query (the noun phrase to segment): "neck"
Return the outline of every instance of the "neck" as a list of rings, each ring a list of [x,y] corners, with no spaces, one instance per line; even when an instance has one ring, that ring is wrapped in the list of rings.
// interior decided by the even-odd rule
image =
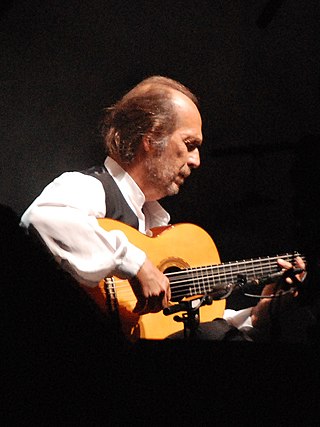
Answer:
[[[158,193],[154,185],[149,185],[149,181],[146,178],[147,175],[144,166],[144,162],[137,157],[133,162],[129,164],[120,161],[116,159],[115,160],[122,168],[125,172],[129,174],[139,187],[143,193],[146,201],[158,201],[161,197]]]

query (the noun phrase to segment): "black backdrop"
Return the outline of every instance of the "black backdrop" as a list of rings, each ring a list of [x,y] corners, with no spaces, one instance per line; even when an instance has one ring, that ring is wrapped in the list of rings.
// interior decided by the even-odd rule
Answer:
[[[2,5],[0,50],[1,120],[1,203],[9,205],[20,215],[48,182],[63,171],[83,168],[102,161],[105,154],[96,128],[103,108],[110,104],[141,79],[152,74],[163,74],[179,80],[191,87],[201,100],[205,142],[202,151],[202,166],[186,184],[180,196],[163,201],[172,214],[172,222],[193,222],[203,227],[213,236],[223,260],[269,255],[297,247],[297,213],[295,207],[296,187],[293,182],[299,145],[306,146],[306,135],[319,135],[319,1],[288,1],[271,0],[221,1],[113,1],[9,0]],[[302,171],[303,187],[308,186],[307,164]],[[318,140],[314,138],[307,148],[312,150]]]
[[[0,203],[12,207],[19,216],[46,184],[63,171],[81,169],[103,160],[104,152],[96,130],[102,108],[116,100],[123,92],[148,75],[161,74],[176,78],[192,88],[201,99],[205,141],[202,151],[202,166],[186,184],[178,197],[163,201],[171,213],[173,222],[186,221],[197,223],[212,235],[224,260],[263,255],[313,243],[318,220],[316,208],[319,184],[319,0],[216,0],[183,1],[59,0],[8,0],[1,3],[0,30],[0,130],[1,150]],[[283,425],[306,425],[319,408],[317,394],[319,381],[318,348],[271,346],[204,343],[189,347],[182,343],[144,343],[130,356],[123,354],[84,304],[74,302],[74,289],[61,287],[54,273],[40,268],[39,260],[32,266],[33,251],[28,251],[20,241],[15,245],[14,231],[2,220],[1,248],[10,262],[2,266],[1,350],[1,387],[6,397],[1,418],[18,419],[21,426],[43,418],[45,425],[65,424],[71,419],[88,425],[98,418],[126,422],[128,416],[141,421],[160,420],[166,424],[182,421],[219,421],[219,425],[229,425],[244,412],[244,422]],[[39,277],[26,286],[26,273]]]

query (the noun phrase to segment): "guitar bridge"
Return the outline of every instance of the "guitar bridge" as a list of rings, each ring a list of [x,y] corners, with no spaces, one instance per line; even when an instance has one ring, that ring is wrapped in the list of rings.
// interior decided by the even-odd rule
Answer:
[[[103,280],[104,285],[104,289],[106,298],[106,303],[105,301],[106,307],[107,313],[109,313],[112,317],[115,313],[118,317],[118,303],[117,301],[115,288],[114,279],[109,277],[105,277]]]

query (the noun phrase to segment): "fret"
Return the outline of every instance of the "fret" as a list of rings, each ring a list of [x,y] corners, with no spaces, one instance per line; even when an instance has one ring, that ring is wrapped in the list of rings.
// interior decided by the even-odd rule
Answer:
[[[237,277],[240,273],[241,275],[240,270],[240,266],[239,261],[236,261],[236,267]]]
[[[191,271],[191,286],[189,286],[189,291],[191,296],[194,295],[196,295],[195,285],[194,274],[196,269],[194,268],[189,270]]]
[[[205,293],[207,293],[209,289],[208,290],[206,286],[207,282],[205,279],[205,269],[202,268],[200,269],[201,273],[201,278],[202,288],[203,288]],[[201,294],[201,286],[199,289],[199,290]]]
[[[259,267],[260,275],[262,275],[262,277],[265,273],[263,266],[263,263],[261,259],[259,261]],[[270,261],[268,258],[269,265],[270,267]],[[270,268],[268,272],[270,273]]]
[[[301,255],[297,254],[293,255],[286,254],[273,257],[259,258],[240,261],[236,261],[208,266],[198,267],[192,267],[167,274],[171,284],[173,297],[180,298],[187,296],[206,294],[223,287],[231,283],[236,284],[239,275],[244,276],[247,281],[257,281],[262,278],[270,275],[280,270],[276,259],[281,258],[287,261],[292,262],[295,256]]]
[[[204,290],[205,292],[205,284],[203,280],[203,271],[204,269],[199,267],[198,270],[198,293],[204,292],[202,291]]]

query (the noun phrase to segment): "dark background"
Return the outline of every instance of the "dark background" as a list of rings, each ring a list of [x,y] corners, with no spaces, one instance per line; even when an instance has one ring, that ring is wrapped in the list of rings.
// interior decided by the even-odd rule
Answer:
[[[0,204],[10,206],[19,216],[53,177],[65,171],[82,169],[103,161],[104,152],[97,128],[102,110],[143,78],[153,74],[167,75],[186,84],[201,98],[205,143],[202,150],[202,166],[186,184],[179,196],[163,201],[172,214],[172,221],[195,222],[211,233],[223,260],[262,256],[313,245],[318,230],[319,146],[319,74],[319,0],[187,0],[183,1],[59,0],[5,0],[0,7],[0,135],[1,147]],[[150,422],[199,424],[206,419],[230,426],[244,412],[244,424],[279,425],[305,425],[319,418],[319,348],[250,345],[204,342],[186,346],[187,342],[144,343],[128,355],[86,300],[79,299],[79,286],[67,286],[61,271],[28,241],[9,212],[2,215],[1,252],[7,255],[1,269],[1,386],[5,399],[0,418],[19,420],[9,425],[52,425],[104,425],[109,419],[125,424],[128,419]]]
[[[205,142],[202,151],[202,166],[186,184],[179,196],[163,201],[172,216],[172,222],[195,222],[212,235],[223,261],[276,254],[293,249],[299,249],[299,226],[301,219],[301,205],[311,204],[304,212],[312,212],[319,179],[316,175],[319,122],[319,0],[287,0],[154,1],[50,0],[8,0],[1,5],[0,77],[1,151],[0,202],[11,207],[20,215],[48,182],[64,171],[82,169],[103,161],[104,151],[97,129],[102,110],[143,78],[155,74],[167,75],[186,84],[199,96],[202,109]],[[308,202],[304,200],[304,190],[309,188]]]

